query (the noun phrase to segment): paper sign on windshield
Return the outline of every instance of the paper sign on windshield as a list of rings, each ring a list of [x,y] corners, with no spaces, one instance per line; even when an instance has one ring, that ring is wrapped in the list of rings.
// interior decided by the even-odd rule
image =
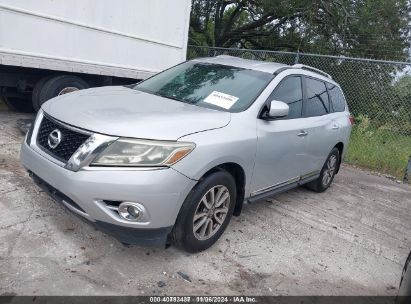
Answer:
[[[211,94],[204,99],[204,102],[211,104],[227,109],[231,108],[239,98],[234,96],[223,93],[217,91],[213,91]]]

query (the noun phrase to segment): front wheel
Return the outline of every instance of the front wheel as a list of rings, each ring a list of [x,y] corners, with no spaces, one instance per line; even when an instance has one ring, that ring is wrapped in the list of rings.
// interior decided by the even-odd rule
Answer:
[[[307,184],[306,187],[316,192],[323,192],[328,189],[332,182],[334,178],[337,171],[338,166],[340,159],[340,153],[338,149],[334,147],[328,156],[326,161],[320,173],[319,178]]]
[[[219,171],[209,175],[199,182],[194,189],[190,192],[182,206],[172,233],[172,238],[175,245],[189,252],[198,252],[206,249],[213,245],[219,238],[226,228],[232,216],[236,201],[236,186],[235,181],[231,174],[225,171]]]

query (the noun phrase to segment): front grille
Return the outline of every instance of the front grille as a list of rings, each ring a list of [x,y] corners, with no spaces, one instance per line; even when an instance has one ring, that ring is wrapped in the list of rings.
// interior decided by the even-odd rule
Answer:
[[[37,137],[37,144],[47,153],[58,159],[63,162],[67,162],[77,149],[88,139],[89,135],[88,135],[74,131],[44,116],[39,127]],[[56,129],[57,129],[61,132],[62,138],[60,143],[57,147],[53,149],[49,146],[48,141],[48,137],[51,132]]]

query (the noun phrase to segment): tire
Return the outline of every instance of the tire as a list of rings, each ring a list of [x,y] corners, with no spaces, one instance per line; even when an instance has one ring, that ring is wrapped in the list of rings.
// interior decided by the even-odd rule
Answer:
[[[306,183],[306,187],[314,191],[319,193],[323,192],[328,189],[331,184],[332,183],[336,173],[340,159],[340,153],[338,148],[334,147],[328,156],[324,164],[320,174],[319,178],[307,184]]]
[[[231,174],[225,171],[218,171],[207,176],[197,184],[187,197],[181,208],[172,232],[172,240],[175,246],[191,253],[203,251],[213,245],[219,238],[225,230],[232,216],[236,201],[236,186],[235,181]],[[208,201],[212,205],[211,195],[213,191],[215,198],[219,197],[225,197],[228,193],[228,199],[214,200],[215,204],[222,204],[219,206],[214,206],[209,209],[206,208],[204,201]],[[194,220],[194,215],[206,214],[208,210],[208,214]],[[195,225],[199,227],[194,233]],[[204,237],[201,236],[205,226]],[[204,221],[203,225],[199,224]],[[212,230],[214,225],[215,231]],[[221,211],[226,210],[226,213]],[[219,219],[218,223],[216,217]]]
[[[10,110],[18,112],[30,113],[34,113],[34,109],[30,101],[26,99],[22,98],[14,97],[3,97],[4,103],[8,106]]]
[[[66,94],[67,93],[78,90],[86,89],[90,87],[84,80],[79,77],[70,75],[63,75],[57,76],[51,78],[45,82],[39,93],[38,98],[38,107],[40,108],[43,103],[50,99],[55,97],[59,95],[65,94],[63,90],[67,90]]]
[[[32,103],[33,107],[36,112],[41,108],[40,99],[40,94],[43,87],[46,82],[54,76],[48,76],[41,78],[35,85],[32,94]]]

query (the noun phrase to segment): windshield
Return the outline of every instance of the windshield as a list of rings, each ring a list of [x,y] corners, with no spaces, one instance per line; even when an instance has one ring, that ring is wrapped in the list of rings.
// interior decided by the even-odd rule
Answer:
[[[174,67],[150,78],[136,85],[134,89],[187,103],[205,107],[233,112],[239,112],[244,110],[250,106],[273,78],[272,74],[230,66],[220,65],[193,61],[189,61]]]

